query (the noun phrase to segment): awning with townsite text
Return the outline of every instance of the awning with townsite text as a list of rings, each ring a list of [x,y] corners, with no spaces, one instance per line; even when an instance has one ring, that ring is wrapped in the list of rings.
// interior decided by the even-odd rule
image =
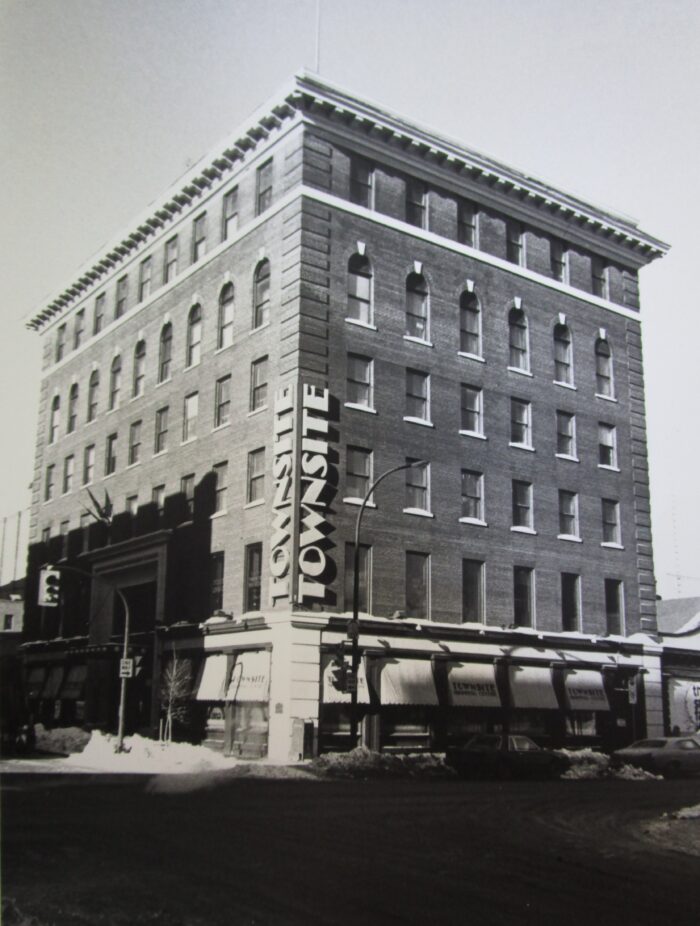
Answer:
[[[268,650],[246,651],[237,654],[225,700],[240,703],[252,703],[267,702],[269,697],[270,667],[270,653]]]
[[[448,666],[448,701],[451,706],[478,707],[501,707],[501,701],[496,684],[495,673],[495,666],[490,664],[451,662]]]
[[[595,670],[573,669],[567,669],[564,674],[566,698],[568,709],[574,711],[606,711],[611,709],[604,688],[602,673]]]

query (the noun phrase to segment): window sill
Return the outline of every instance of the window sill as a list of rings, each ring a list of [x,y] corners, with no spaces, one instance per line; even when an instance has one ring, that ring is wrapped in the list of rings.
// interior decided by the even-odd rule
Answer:
[[[573,462],[579,463],[580,461],[578,457],[573,456],[565,454],[556,453],[555,456],[556,458]]]
[[[485,527],[489,525],[484,520],[475,518],[467,517],[459,517],[459,523],[467,524]]]
[[[434,345],[431,341],[413,336],[409,335],[404,335],[403,338],[404,340],[409,342],[418,344],[429,347],[434,347]]]
[[[134,462],[127,465],[125,469],[130,470],[140,465],[141,465],[142,460],[138,460]]]
[[[265,504],[265,499],[263,498],[261,499],[257,499],[253,501],[246,503],[243,507],[244,511],[245,510],[261,506]]]
[[[511,532],[520,533],[531,535],[536,535],[537,531],[532,528],[523,526],[511,526],[510,529]]]
[[[487,440],[487,437],[482,433],[459,429],[459,435],[475,438],[481,440]]]
[[[535,452],[535,448],[530,445],[523,444],[514,442],[509,442],[509,447],[526,451],[531,452]]]
[[[201,361],[196,361],[198,362],[193,363],[188,366],[185,366],[183,370],[185,373],[195,369],[199,366],[200,366]]]
[[[155,459],[163,456],[168,452],[168,448],[164,449],[153,453],[153,457],[151,458]]]
[[[211,516],[210,514],[210,520],[213,520],[221,517],[228,514],[228,513],[227,509],[222,509],[222,510],[214,512]]]
[[[172,376],[171,376],[159,381],[155,384],[156,388],[166,385],[172,382]]]
[[[616,404],[618,404],[618,399],[613,396],[609,396],[599,393],[595,393],[595,398],[599,399]]]
[[[431,428],[434,428],[434,424],[428,420],[414,417],[410,416],[404,416],[403,421]]]
[[[573,384],[567,383],[561,381],[553,380],[554,384],[563,388],[568,389],[572,391],[577,391],[577,387]]]
[[[345,497],[342,499],[343,503],[357,506],[361,506],[363,499],[356,497]],[[376,509],[376,505],[373,501],[368,501],[365,506],[367,508],[371,508]]]
[[[229,420],[219,425],[217,425],[212,429],[212,433],[220,431],[230,427],[230,418]]]
[[[344,403],[344,407],[355,410],[376,415],[378,413],[375,409],[368,406],[347,402]]]
[[[131,396],[129,402],[132,403],[143,397],[145,393],[144,392],[140,392],[140,393]]]
[[[604,548],[609,549],[623,550],[626,548],[622,544],[615,542],[601,542],[600,546]]]
[[[486,359],[479,355],[468,352],[458,351],[458,356],[467,359],[482,363],[486,363]]]
[[[525,376],[530,378],[534,378],[533,374],[528,370],[523,369],[518,367],[508,366],[507,369],[508,371],[516,374]]]
[[[222,353],[227,350],[234,346],[234,342],[232,340],[230,343],[217,348],[214,352],[215,356]]]
[[[374,331],[378,330],[375,324],[359,321],[361,320],[345,317],[345,322],[359,327]]]
[[[598,464],[598,468],[609,471],[618,473],[621,471],[619,467],[605,464]]]
[[[251,334],[269,328],[271,324],[272,323],[268,321],[263,324],[253,328],[251,328]]]
[[[268,409],[268,405],[264,405],[248,412],[247,415],[248,418],[252,417]]]
[[[581,543],[584,541],[579,536],[573,535],[562,534],[558,534],[556,539],[570,542]]]
[[[194,436],[181,441],[181,446],[184,446],[192,443],[197,440],[197,436],[196,435]]]
[[[109,473],[105,473],[103,477],[103,481],[107,479],[112,478],[116,475],[116,470],[113,471]]]
[[[423,509],[408,508],[404,508],[403,513],[421,517],[430,518],[434,518],[434,514],[430,512]]]

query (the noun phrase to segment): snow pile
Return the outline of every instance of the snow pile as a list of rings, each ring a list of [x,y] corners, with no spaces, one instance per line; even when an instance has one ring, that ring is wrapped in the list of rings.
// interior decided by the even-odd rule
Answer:
[[[680,809],[671,815],[676,819],[682,820],[695,819],[700,819],[700,803],[689,807]]]
[[[82,753],[71,755],[64,760],[65,765],[78,768],[99,771],[161,774],[200,771],[230,768],[234,761],[204,747],[183,743],[167,743],[149,739],[135,734],[124,739],[124,752],[115,753],[116,737],[94,730]]]
[[[624,765],[619,768],[611,768],[609,756],[591,749],[571,750],[562,749],[556,751],[569,761],[569,769],[560,777],[570,780],[606,779],[611,778],[634,781],[649,780],[659,780],[663,777],[631,765]]]
[[[40,723],[35,725],[36,749],[43,752],[60,754],[79,753],[83,750],[90,739],[90,733],[78,727],[67,727],[47,729]]]
[[[372,752],[363,746],[346,753],[327,753],[311,761],[309,770],[320,777],[337,778],[357,778],[362,779],[375,778],[452,778],[456,776],[455,771],[445,764],[443,757],[430,754],[413,754],[399,755]]]
[[[655,774],[649,771],[627,764],[617,769],[610,769],[609,777],[625,780],[641,781],[644,780],[663,780],[663,776]]]

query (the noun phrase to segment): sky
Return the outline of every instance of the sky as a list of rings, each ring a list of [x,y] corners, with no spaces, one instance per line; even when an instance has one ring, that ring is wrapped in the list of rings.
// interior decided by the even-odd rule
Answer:
[[[699,520],[700,482],[696,474],[700,443],[696,409],[700,378],[696,340],[700,335],[694,289],[697,246],[700,56],[700,3],[695,0],[350,0],[0,0],[0,364],[0,425],[5,436],[0,475],[0,520],[3,581],[22,574],[35,440],[40,338],[24,328],[26,319],[74,278],[77,269],[203,155],[242,122],[300,67],[316,69],[316,4],[320,4],[320,77],[598,205],[635,217],[643,230],[671,244],[670,254],[640,271],[655,561],[659,593],[665,598],[700,594]],[[16,530],[19,511],[21,541],[16,551]]]

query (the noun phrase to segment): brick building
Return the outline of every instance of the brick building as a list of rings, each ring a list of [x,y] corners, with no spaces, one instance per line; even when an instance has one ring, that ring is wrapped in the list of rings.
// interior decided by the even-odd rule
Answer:
[[[284,758],[348,743],[349,696],[332,685],[332,656],[346,636],[351,601],[355,518],[370,483],[389,468],[421,460],[384,480],[365,510],[361,540],[359,696],[363,741],[376,748],[440,747],[451,738],[508,725],[546,742],[617,744],[662,723],[647,466],[638,270],[668,249],[629,220],[591,205],[302,73],[80,271],[74,283],[31,319],[44,349],[28,576],[26,668],[31,701],[40,715],[113,727],[124,614],[116,588],[128,598],[137,675],[129,684],[129,725],[156,730],[162,711],[162,674],[174,658],[189,681],[188,735],[220,743],[230,752]],[[43,610],[36,605],[37,570],[46,561],[65,566],[61,607]],[[107,507],[99,523],[84,507]]]

